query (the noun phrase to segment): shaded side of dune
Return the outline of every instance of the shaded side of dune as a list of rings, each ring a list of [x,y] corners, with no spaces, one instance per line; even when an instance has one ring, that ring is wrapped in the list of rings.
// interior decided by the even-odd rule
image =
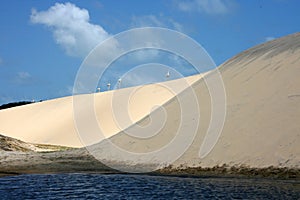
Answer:
[[[226,116],[224,126],[216,144],[206,157],[200,159],[199,151],[208,132],[211,119],[211,97],[205,82],[202,78],[191,86],[195,92],[199,106],[199,126],[194,139],[189,147],[179,159],[172,163],[167,163],[167,158],[153,154],[148,157],[140,157],[135,159],[131,157],[120,156],[119,151],[108,145],[105,141],[95,145],[94,150],[98,158],[116,160],[135,164],[157,162],[159,166],[162,161],[164,165],[173,164],[175,169],[181,165],[187,167],[213,168],[217,166],[227,165],[231,167],[238,167],[245,166],[251,169],[262,169],[270,167],[296,169],[300,168],[300,148],[299,143],[300,139],[299,130],[300,106],[299,91],[300,81],[299,77],[300,71],[300,32],[252,48],[242,53],[219,67],[223,80],[226,93]],[[163,127],[154,136],[146,138],[131,137],[128,133],[131,129],[124,130],[110,138],[111,143],[128,152],[143,153],[154,152],[166,146],[175,138],[181,119],[180,103],[177,98],[173,98],[162,106],[167,117]],[[149,122],[150,114],[134,125],[142,127]],[[188,93],[180,93],[182,98],[189,99]],[[181,125],[189,128],[191,120]],[[182,137],[182,142],[190,136],[186,132],[186,137]],[[148,135],[145,130],[140,136]],[[209,79],[211,72],[205,78]]]
[[[43,153],[29,152],[15,152],[0,151],[0,175],[11,174],[20,174],[43,173],[72,173],[89,172],[108,173],[112,173],[117,172],[109,168],[104,165],[89,155],[86,151],[82,149],[76,150],[70,150],[64,151]]]

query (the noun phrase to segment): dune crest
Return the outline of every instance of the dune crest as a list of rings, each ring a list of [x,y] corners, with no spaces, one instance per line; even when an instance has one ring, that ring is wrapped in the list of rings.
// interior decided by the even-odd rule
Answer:
[[[298,122],[300,118],[300,33],[297,33],[256,46],[234,57],[219,67],[224,82],[227,99],[227,113],[224,127],[218,142],[207,156],[203,158],[199,158],[199,151],[208,129],[211,118],[211,108],[210,95],[203,79],[199,79],[192,87],[197,95],[200,113],[200,121],[196,136],[192,144],[175,163],[168,163],[167,155],[165,159],[165,165],[171,164],[176,167],[181,166],[192,167],[190,166],[212,167],[217,165],[257,167],[259,168],[271,166],[300,168],[300,126]],[[111,160],[134,164],[149,163],[157,164],[158,169],[163,159],[158,154],[148,157],[123,156],[108,144],[111,142],[125,151],[141,154],[160,150],[176,137],[176,133],[181,117],[179,105],[175,97],[162,106],[168,117],[162,130],[154,136],[146,140],[132,137],[125,132],[121,132],[107,140],[91,148],[97,158],[104,161]],[[142,125],[147,117],[137,123]],[[188,122],[182,126],[189,126]],[[183,143],[186,138],[182,138]]]
[[[71,147],[82,147],[86,145],[98,142],[102,139],[100,136],[94,135],[90,138],[91,143],[82,143],[76,129],[74,119],[73,96],[65,97],[36,103],[2,110],[0,110],[0,131],[3,135],[11,137],[31,143],[49,144],[66,146]],[[121,125],[126,127],[131,125],[150,113],[152,108],[157,105],[161,105],[173,97],[174,95],[171,89],[183,90],[182,86],[186,86],[198,80],[203,75],[196,75],[191,77],[165,82],[163,86],[160,83],[140,86],[111,91],[92,94],[80,95],[83,97],[94,98],[94,103],[97,121],[103,132],[105,137],[109,137],[123,130],[116,121],[114,111],[111,104],[113,98],[118,98],[118,101],[126,105],[128,104],[130,121],[126,121],[126,123]],[[90,123],[89,117],[83,119],[87,127]],[[90,115],[83,110],[81,116]],[[127,98],[129,96],[129,103]]]

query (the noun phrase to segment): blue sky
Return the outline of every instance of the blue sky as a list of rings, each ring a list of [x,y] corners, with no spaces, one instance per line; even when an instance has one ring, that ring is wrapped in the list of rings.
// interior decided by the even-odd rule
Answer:
[[[299,31],[300,27],[300,16],[299,12],[300,2],[296,0],[272,0],[266,1],[256,0],[248,1],[226,0],[172,0],[150,1],[131,0],[125,1],[94,0],[84,1],[43,1],[29,0],[25,1],[13,0],[2,0],[0,9],[0,104],[23,100],[42,100],[71,95],[75,77],[80,65],[88,52],[104,39],[118,33],[132,28],[150,26],[170,28],[188,35],[202,45],[218,65],[240,52],[263,42]],[[101,88],[105,88],[105,81],[117,82],[116,70],[108,75],[103,83],[99,83]],[[133,78],[127,86],[144,83],[139,80]],[[181,73],[185,76],[195,73],[182,68]],[[126,67],[120,69],[119,73],[130,70],[131,65],[127,63]],[[161,61],[162,55],[167,56],[162,53],[157,61]],[[68,17],[75,16],[75,20]],[[145,63],[152,61],[145,59]]]

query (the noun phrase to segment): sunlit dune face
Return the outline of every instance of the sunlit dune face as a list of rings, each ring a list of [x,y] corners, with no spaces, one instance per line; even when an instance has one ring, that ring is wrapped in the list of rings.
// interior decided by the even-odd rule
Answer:
[[[174,96],[174,93],[168,88],[164,86],[159,84],[154,84],[156,85],[146,85],[139,87],[133,91],[130,95],[128,103],[128,113],[131,120],[134,121],[138,120],[146,114],[149,114],[154,110],[161,105],[167,100]],[[135,108],[140,108],[138,109]]]

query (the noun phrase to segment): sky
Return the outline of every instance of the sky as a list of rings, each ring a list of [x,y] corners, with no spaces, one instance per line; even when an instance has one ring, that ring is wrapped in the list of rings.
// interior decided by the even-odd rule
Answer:
[[[82,63],[91,50],[108,38],[113,37],[117,34],[134,28],[147,27],[163,27],[183,33],[190,37],[202,46],[218,66],[235,55],[249,48],[267,41],[297,32],[300,28],[300,16],[299,12],[300,4],[299,0],[271,0],[267,1],[257,0],[248,1],[228,0],[177,0],[143,1],[138,0],[116,1],[105,0],[71,1],[2,0],[0,6],[0,104],[17,101],[30,100],[39,101],[72,95],[73,87],[76,76]],[[185,60],[166,52],[144,49],[121,58],[105,71],[105,75],[98,83],[102,90],[106,90],[106,83],[116,84],[118,79],[137,65],[144,65],[145,70],[128,75],[122,86],[126,87],[164,80],[164,73],[159,74],[155,66],[146,63],[160,63],[175,69],[183,76],[188,76],[196,73]]]

